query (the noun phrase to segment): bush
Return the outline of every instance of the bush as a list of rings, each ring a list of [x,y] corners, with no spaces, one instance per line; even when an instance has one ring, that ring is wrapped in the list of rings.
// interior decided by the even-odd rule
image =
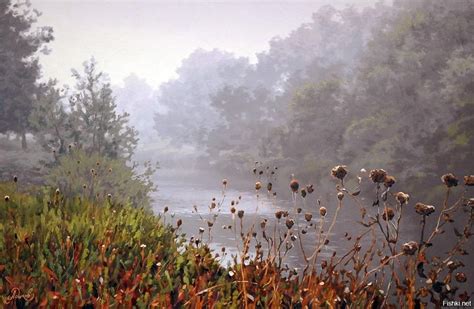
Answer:
[[[94,198],[102,201],[111,198],[114,200],[129,203],[134,206],[148,207],[151,201],[149,195],[155,188],[151,178],[156,168],[152,166],[149,162],[145,164],[145,168],[142,174],[137,174],[137,166],[129,167],[123,159],[112,159],[95,154],[88,155],[83,150],[77,149],[72,149],[69,154],[63,155],[58,159],[58,164],[51,170],[49,175],[46,177],[48,185],[54,188],[58,187],[62,193],[68,196],[79,196],[90,199]]]

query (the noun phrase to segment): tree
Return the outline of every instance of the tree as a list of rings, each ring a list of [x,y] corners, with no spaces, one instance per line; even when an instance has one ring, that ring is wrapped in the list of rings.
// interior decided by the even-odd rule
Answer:
[[[32,27],[39,15],[38,11],[30,10],[30,3],[13,3],[9,0],[2,0],[0,4],[0,115],[0,133],[13,132],[21,136],[23,150],[27,148],[26,133],[30,129],[28,119],[39,90],[36,82],[40,76],[40,67],[38,63],[37,52],[41,51],[46,52],[42,47],[53,39],[51,27],[42,27],[33,32]]]
[[[138,140],[136,130],[128,125],[128,120],[129,114],[125,113],[121,114],[117,114],[115,101],[110,84],[107,82],[103,73],[97,71],[97,64],[94,59],[83,63],[83,73],[73,70],[73,75],[76,80],[75,93],[70,97],[71,121],[70,119],[73,141],[90,154],[96,154],[106,156],[112,158],[121,158],[130,159],[136,147]]]

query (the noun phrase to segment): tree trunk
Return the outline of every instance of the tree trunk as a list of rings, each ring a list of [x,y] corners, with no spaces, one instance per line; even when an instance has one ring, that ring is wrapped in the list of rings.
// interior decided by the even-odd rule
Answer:
[[[24,151],[25,149],[26,151],[27,147],[26,132],[25,134],[24,130],[21,134],[21,146]]]

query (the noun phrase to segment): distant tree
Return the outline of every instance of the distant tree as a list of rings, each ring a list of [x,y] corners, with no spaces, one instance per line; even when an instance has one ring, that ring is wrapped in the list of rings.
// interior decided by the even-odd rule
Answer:
[[[36,82],[40,75],[40,68],[38,63],[37,52],[46,50],[41,48],[53,39],[51,27],[44,27],[33,30],[32,26],[40,14],[35,10],[31,10],[29,2],[15,2],[8,0],[1,0],[0,5],[0,125],[0,133],[13,132],[21,136],[23,150],[27,148],[26,134],[30,128],[28,120],[36,96],[39,90]]]
[[[103,73],[97,71],[97,65],[96,60],[92,59],[83,63],[83,73],[73,69],[73,75],[76,80],[75,90],[70,99],[70,112],[71,135],[74,142],[90,154],[94,153],[112,158],[121,158],[130,159],[136,147],[138,140],[136,130],[128,125],[128,121],[129,114],[125,113],[121,114],[117,114],[115,101],[110,84],[107,82]]]

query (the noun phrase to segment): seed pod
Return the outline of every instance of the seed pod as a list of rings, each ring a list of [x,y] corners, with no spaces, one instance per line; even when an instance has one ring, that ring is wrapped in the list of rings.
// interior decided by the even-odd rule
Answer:
[[[396,181],[395,177],[391,176],[389,176],[387,175],[384,180],[384,186],[388,188],[393,186],[396,182]]]
[[[5,202],[9,202],[10,201],[10,197],[7,195],[5,195],[4,198]]]
[[[299,184],[298,180],[294,179],[292,181],[291,179],[290,185],[290,189],[293,190],[291,191],[295,193],[297,192],[299,188]]]
[[[305,219],[308,223],[309,222],[312,220],[312,214],[310,213],[306,213],[305,215]]]
[[[418,214],[427,216],[428,215],[429,215],[435,211],[435,207],[431,205],[427,205],[422,203],[417,203],[415,206],[415,210]]]
[[[313,184],[310,184],[306,186],[306,189],[309,194],[313,193],[314,192],[314,188]]]
[[[418,245],[415,241],[411,241],[402,245],[402,250],[405,255],[414,255],[418,249]]]
[[[399,192],[395,194],[395,197],[400,204],[401,205],[402,205],[406,204],[409,200],[409,195],[403,192]]]
[[[15,175],[13,176],[13,180],[16,184],[18,180],[18,177]]]
[[[215,224],[211,221],[207,221],[207,224],[209,228],[214,226],[212,225]]]
[[[272,191],[272,184],[270,181],[267,185],[267,189],[268,191]]]
[[[165,206],[164,209],[164,213],[168,212],[169,209],[168,206]]]
[[[282,211],[278,211],[276,213],[275,211],[275,216],[279,221],[282,217],[283,213]]]
[[[303,188],[301,191],[301,195],[304,199],[305,198],[307,194],[306,189]]]
[[[230,209],[232,214],[235,214],[236,210],[236,208],[235,207],[231,207],[231,209]]]
[[[453,187],[458,185],[458,180],[455,175],[451,174],[453,173],[449,173],[442,176],[441,179],[448,188]]]
[[[255,188],[257,191],[261,189],[262,185],[261,186],[261,182],[258,181],[257,183],[256,181]]]
[[[243,218],[244,214],[244,210],[239,210],[238,212],[238,216],[241,220]]]
[[[465,273],[461,272],[457,272],[455,276],[456,281],[461,282],[459,283],[463,283],[467,281],[467,275],[466,277]]]
[[[324,217],[326,215],[327,211],[327,210],[323,205],[321,208],[320,206],[319,212],[322,217]]]
[[[468,176],[464,176],[464,184],[467,186],[474,186],[474,175],[470,175]]]
[[[60,193],[60,191],[58,187],[55,192],[56,195],[58,196]]]
[[[381,169],[374,169],[370,171],[369,176],[375,184],[376,183],[380,183],[384,182],[386,175],[387,177],[387,173],[385,170]]]
[[[302,208],[297,208],[297,212],[299,215],[302,211]]]
[[[347,174],[347,166],[343,165],[337,165],[339,166],[335,166],[331,171],[332,176],[341,180],[345,179],[344,178]]]
[[[177,227],[179,228],[182,224],[182,222],[183,224],[182,219],[178,219],[177,222]]]
[[[393,219],[395,214],[393,209],[389,207],[385,209],[383,214],[382,215],[383,220],[387,221],[387,217],[389,221]]]
[[[338,200],[342,201],[342,200],[344,197],[344,193],[342,192],[338,192],[337,195]]]
[[[227,186],[228,182],[227,179],[223,179],[222,183],[224,185],[222,186]]]
[[[286,223],[286,227],[289,229],[290,229],[292,228],[294,224],[294,220],[292,219],[287,219],[285,225]]]
[[[260,225],[261,229],[265,229],[267,220],[265,219],[261,221]]]

